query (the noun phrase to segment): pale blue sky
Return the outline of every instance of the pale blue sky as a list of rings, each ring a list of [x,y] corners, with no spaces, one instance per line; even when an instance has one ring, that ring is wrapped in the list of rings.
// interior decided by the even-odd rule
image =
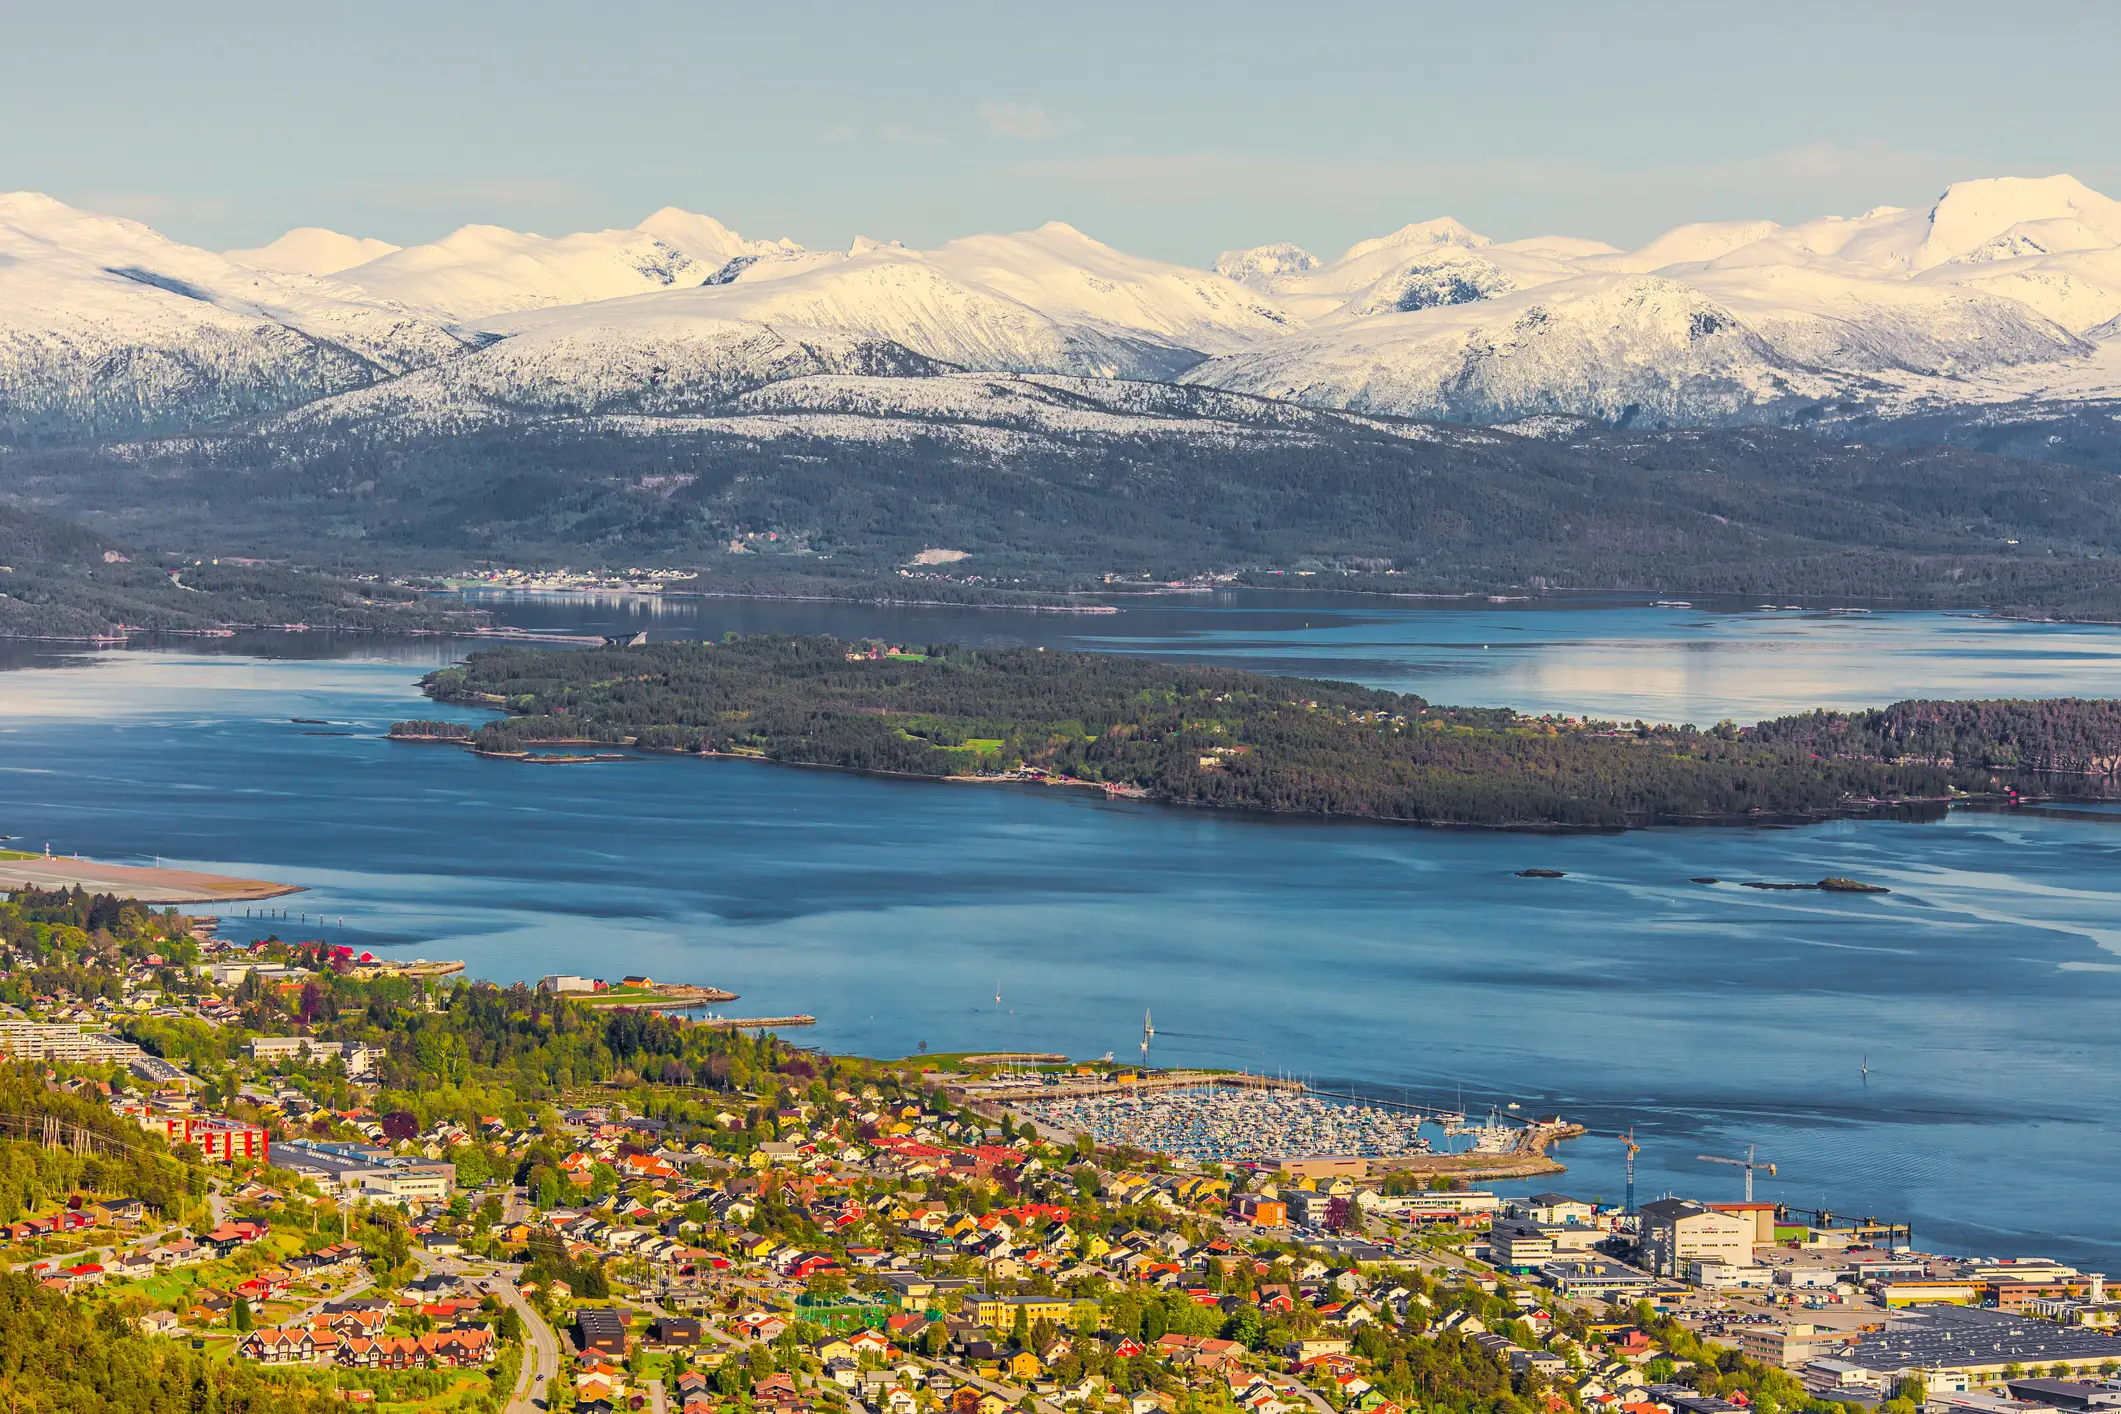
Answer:
[[[1222,248],[1290,238],[1325,254],[1408,221],[1449,213],[1500,239],[1559,231],[1632,245],[1681,220],[1814,215],[1922,203],[1959,177],[2066,171],[2121,196],[2121,4],[1696,4],[1077,4],[629,5],[178,5],[117,0],[79,7],[0,0],[0,189],[37,188],[73,203],[139,217],[182,239],[216,248],[257,243],[304,223],[411,244],[476,220],[551,233],[633,223],[664,203],[710,212],[746,233],[832,247],[860,234],[927,245],[957,234],[1064,219],[1124,249],[1203,264]]]

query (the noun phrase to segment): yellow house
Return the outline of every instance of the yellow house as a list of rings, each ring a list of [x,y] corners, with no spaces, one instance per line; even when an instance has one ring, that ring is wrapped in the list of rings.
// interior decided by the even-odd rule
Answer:
[[[842,1358],[849,1359],[855,1358],[853,1349],[846,1341],[835,1338],[829,1338],[818,1343],[814,1348],[817,1357],[822,1361],[829,1361]]]
[[[1024,1310],[1027,1321],[1034,1322],[1045,1319],[1061,1325],[1071,1323],[1077,1302],[1068,1296],[998,1296],[989,1294],[967,1295],[965,1304],[971,1306],[975,1320],[982,1326],[1005,1331],[1013,1327],[1018,1309]]]
[[[1010,1375],[1019,1381],[1036,1379],[1043,1371],[1041,1363],[1036,1355],[1027,1350],[1018,1353],[1006,1362],[1006,1367]]]

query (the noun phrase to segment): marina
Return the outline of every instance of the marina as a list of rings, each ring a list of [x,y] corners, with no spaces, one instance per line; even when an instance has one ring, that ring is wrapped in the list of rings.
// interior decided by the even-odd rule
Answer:
[[[1019,1113],[1051,1131],[1066,1135],[1089,1134],[1101,1145],[1125,1145],[1204,1163],[1272,1163],[1295,1157],[1326,1155],[1384,1159],[1408,1158],[1432,1152],[1420,1115],[1390,1107],[1328,1098],[1282,1089],[1231,1088],[1207,1085],[1138,1095],[1095,1095],[1035,1101],[1017,1107]]]

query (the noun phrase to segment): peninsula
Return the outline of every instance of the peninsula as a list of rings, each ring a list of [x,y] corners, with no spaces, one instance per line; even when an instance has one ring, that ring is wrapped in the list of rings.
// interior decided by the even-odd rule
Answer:
[[[659,643],[564,652],[497,646],[422,680],[430,698],[507,713],[478,727],[428,721],[399,723],[394,737],[454,741],[487,754],[537,759],[540,744],[608,743],[657,752],[728,756],[951,780],[1082,785],[1173,804],[1448,825],[1549,828],[1622,828],[1660,823],[1792,820],[1939,808],[1956,799],[2099,793],[2121,757],[2121,704],[2103,701],[1904,703],[1868,714],[1814,713],[1743,727],[1658,727],[1433,705],[1419,697],[1357,686],[1120,655],[849,642],[833,638],[762,635],[707,643]]]
[[[302,886],[170,868],[136,866],[19,851],[0,851],[0,890],[12,892],[24,889],[84,889],[151,904],[210,903],[265,899],[302,891]]]

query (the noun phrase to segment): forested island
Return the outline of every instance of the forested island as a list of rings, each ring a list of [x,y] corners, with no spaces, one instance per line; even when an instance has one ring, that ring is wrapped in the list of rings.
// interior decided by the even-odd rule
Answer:
[[[499,709],[509,715],[474,728],[446,721],[399,722],[393,737],[457,741],[493,755],[521,755],[540,743],[589,742],[938,778],[1077,782],[1175,804],[1450,825],[1615,828],[1666,822],[1795,819],[1939,807],[1956,798],[2101,793],[2121,756],[2121,705],[2111,701],[1909,702],[1872,712],[1804,714],[1744,728],[1622,724],[1433,705],[1418,697],[1352,685],[1104,654],[851,643],[830,637],[759,636],[561,652],[511,647],[488,649],[422,680],[434,700]]]

